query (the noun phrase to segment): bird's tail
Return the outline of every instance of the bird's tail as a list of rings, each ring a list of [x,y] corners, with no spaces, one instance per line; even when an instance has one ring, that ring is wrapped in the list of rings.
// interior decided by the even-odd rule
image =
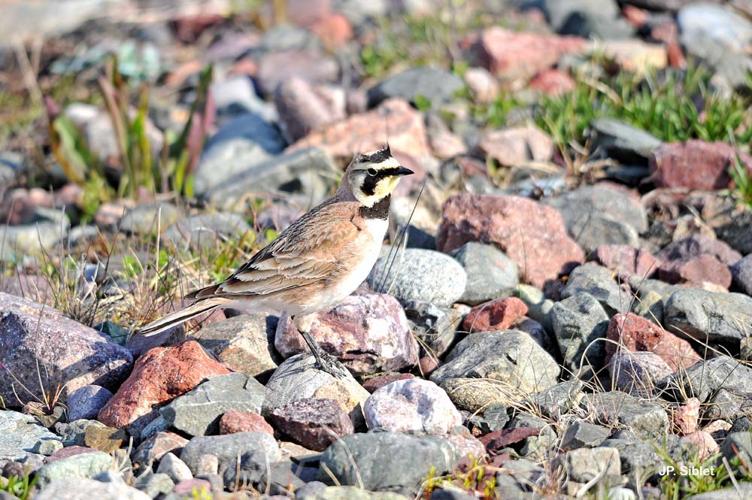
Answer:
[[[153,336],[175,326],[179,325],[203,313],[210,311],[231,301],[232,300],[222,297],[213,297],[197,301],[192,305],[163,317],[153,322],[146,325],[137,331],[137,334],[145,336]]]

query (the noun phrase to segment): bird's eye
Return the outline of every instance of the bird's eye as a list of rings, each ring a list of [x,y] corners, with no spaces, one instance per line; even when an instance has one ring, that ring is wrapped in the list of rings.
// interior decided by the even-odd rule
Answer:
[[[370,176],[374,176],[377,174],[377,170],[373,168],[369,168],[368,170],[367,168],[367,174]]]

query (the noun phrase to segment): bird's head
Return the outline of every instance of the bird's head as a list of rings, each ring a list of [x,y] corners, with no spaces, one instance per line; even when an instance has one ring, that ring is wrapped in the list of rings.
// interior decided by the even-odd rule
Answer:
[[[392,155],[388,145],[384,148],[370,153],[356,155],[347,170],[344,181],[351,191],[354,197],[364,206],[371,207],[391,194],[398,184],[402,176],[413,174],[413,171],[402,166]]]

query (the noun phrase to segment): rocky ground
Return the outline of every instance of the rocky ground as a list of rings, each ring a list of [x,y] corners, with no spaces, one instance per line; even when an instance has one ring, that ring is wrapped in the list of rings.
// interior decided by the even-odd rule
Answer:
[[[107,2],[110,15],[46,36],[41,22],[36,37],[0,51],[0,499],[293,498],[307,499],[496,498],[752,498],[752,219],[751,2],[670,0],[407,1],[289,0],[266,2],[212,2],[203,10],[117,17],[118,2]],[[417,172],[398,187],[383,256],[358,292],[314,321],[312,335],[352,373],[340,380],[318,370],[290,319],[228,310],[149,339],[131,335],[138,327],[181,305],[184,293],[223,278],[303,212],[332,193],[351,155],[379,147],[387,140],[402,163]],[[8,8],[33,36],[33,21]]]

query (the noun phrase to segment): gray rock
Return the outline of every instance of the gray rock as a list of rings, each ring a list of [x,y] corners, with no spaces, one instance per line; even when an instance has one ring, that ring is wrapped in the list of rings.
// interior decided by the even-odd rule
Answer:
[[[254,166],[282,152],[285,142],[278,129],[256,114],[248,113],[226,123],[220,129],[207,143],[195,172],[194,191],[199,196],[205,195],[209,190],[227,182],[232,182],[233,177],[240,177]]]
[[[457,261],[446,255],[435,251],[409,248],[398,252],[391,265],[387,256],[379,258],[368,278],[368,282],[372,289],[389,293],[396,297],[401,301],[420,301],[429,302],[439,306],[449,306],[460,299],[465,290],[467,279],[465,271]]]
[[[281,460],[281,452],[274,438],[270,434],[255,432],[245,432],[219,436],[202,436],[192,438],[183,449],[179,457],[188,466],[194,476],[200,475],[203,471],[202,466],[207,456],[214,455],[218,461],[218,473],[223,476],[227,469],[236,467],[238,457],[259,465],[258,470],[262,470],[266,465]]]
[[[45,428],[32,416],[8,410],[0,411],[0,462],[5,461],[21,460],[29,453],[41,453],[48,450],[47,456],[63,446],[59,437]]]
[[[258,313],[240,315],[221,321],[210,323],[191,335],[191,338],[199,342],[205,349],[230,368],[252,377],[268,373],[278,367],[274,359],[279,357],[274,351],[272,335],[274,331],[272,328],[273,318],[264,314]]]
[[[94,330],[70,319],[50,307],[0,292],[0,363],[14,377],[0,376],[0,397],[7,402],[15,401],[15,394],[22,383],[32,393],[29,398],[43,399],[42,388],[51,389],[57,387],[66,387],[69,392],[85,385],[92,384],[112,388],[126,377],[133,362],[132,354],[123,347],[109,342]],[[45,384],[40,388],[40,376]]]
[[[590,13],[612,19],[614,19],[620,15],[619,8],[615,0],[607,0],[603,1],[595,0],[571,0],[564,2],[553,0],[536,0],[525,4],[528,6],[534,6],[542,10],[553,29],[557,31],[561,30],[573,15]]]
[[[4,189],[13,187],[20,176],[26,169],[26,163],[24,158],[21,154],[14,152],[4,151],[0,153],[0,196],[4,194]]]
[[[619,450],[623,474],[632,474],[636,472],[647,474],[651,474],[657,471],[665,465],[663,459],[656,453],[655,446],[649,442],[640,440],[619,438],[612,438],[604,441],[601,445]]]
[[[546,298],[543,291],[530,285],[520,284],[515,289],[514,294],[524,302],[528,308],[528,316],[539,323],[549,332],[553,331],[550,312],[554,304],[552,300]]]
[[[562,438],[561,447],[565,450],[569,450],[587,447],[594,447],[598,446],[609,437],[611,432],[608,428],[590,423],[582,420],[577,420],[570,424],[565,431]]]
[[[526,392],[533,392],[547,388],[555,384],[560,371],[558,364],[529,336],[522,332],[512,330],[501,332],[487,332],[471,334],[457,344],[447,357],[444,364],[431,374],[431,380],[439,384],[451,378],[463,377],[492,379],[501,382],[510,389]]]
[[[68,417],[68,421],[73,421],[81,419],[95,419],[101,409],[114,394],[106,388],[96,385],[85,385],[71,392],[67,397],[66,404]]]
[[[633,352],[622,350],[613,354],[608,363],[608,369],[611,376],[612,385],[619,390],[634,395],[648,398],[653,395],[658,381],[674,372],[661,357],[651,351]]]
[[[741,482],[736,485],[707,492],[694,495],[687,497],[690,500],[727,500],[733,498],[748,498],[752,497],[752,484],[745,482]]]
[[[576,373],[586,369],[589,364],[595,369],[602,367],[605,361],[605,344],[597,339],[605,339],[609,318],[600,303],[593,297],[586,293],[579,293],[554,304],[551,312],[552,328],[566,367]]]
[[[154,461],[158,460],[168,452],[172,452],[179,455],[188,440],[172,432],[158,432],[142,442],[134,452],[132,456],[133,462],[150,467]]]
[[[150,500],[150,496],[122,482],[101,482],[93,479],[70,477],[56,479],[47,485],[33,498],[41,500],[89,500],[93,498],[100,500]]]
[[[99,451],[92,451],[71,456],[43,465],[37,472],[36,476],[39,485],[42,486],[46,485],[53,481],[74,478],[82,479],[87,478],[92,478],[97,475],[112,469],[115,465],[113,457],[109,454]]]
[[[695,397],[708,404],[712,396],[722,389],[739,396],[752,397],[752,369],[728,356],[719,356],[698,363],[659,382],[661,388],[677,396]]]
[[[471,425],[470,429],[477,428],[481,434],[486,434],[494,431],[503,429],[510,420],[507,407],[502,404],[492,404],[486,406],[481,414],[473,413],[467,418],[467,422]]]
[[[296,77],[314,83],[333,83],[339,79],[339,65],[334,57],[322,54],[315,50],[277,50],[265,54],[258,59],[258,70],[255,77],[262,95],[271,95],[280,83]]]
[[[151,498],[155,498],[160,495],[166,495],[172,492],[175,485],[174,483],[167,474],[148,472],[137,478],[134,484],[134,487],[145,493]]]
[[[625,163],[647,164],[653,150],[661,144],[660,140],[645,131],[618,120],[609,118],[599,118],[590,123],[593,136],[593,147],[607,158],[613,158]]]
[[[583,394],[582,390],[584,383],[577,379],[572,379],[567,381],[561,382],[546,389],[531,395],[528,400],[530,404],[545,416],[555,419],[567,413],[573,408],[578,407]]]
[[[730,269],[731,269],[732,274],[735,286],[741,291],[747,295],[752,296],[752,254],[749,254],[735,263]]]
[[[179,483],[180,481],[193,479],[193,475],[188,467],[185,463],[172,453],[169,452],[163,456],[160,461],[156,471],[158,473],[166,474],[174,483]]]
[[[617,449],[608,447],[600,447],[596,448],[582,448],[569,451],[564,454],[559,456],[554,460],[554,464],[562,467],[570,481],[587,483],[600,475],[605,470],[604,481],[608,481],[607,477],[612,480],[621,476],[621,463],[619,453]]]
[[[467,275],[467,283],[465,291],[459,300],[465,304],[476,305],[506,295],[519,284],[519,273],[517,265],[504,253],[494,246],[475,242],[469,242],[450,253],[463,267]]]
[[[749,231],[750,224],[752,224],[752,210],[747,209],[740,212],[731,217],[729,221],[721,225],[716,230],[718,237],[740,253],[746,255],[752,253],[752,232]]]
[[[422,353],[428,352],[437,357],[443,355],[455,340],[458,327],[462,319],[462,312],[456,308],[440,307],[427,302],[413,301],[408,301],[403,304],[405,313],[409,323],[411,332],[418,338]]]
[[[677,15],[677,22],[681,32],[681,41],[693,55],[702,56],[704,51],[709,50],[709,47],[702,47],[701,43],[709,43],[730,52],[744,52],[752,40],[752,23],[748,20],[727,7],[706,3],[684,6]]]
[[[211,165],[206,169],[217,172],[205,174],[213,180],[200,192],[196,192],[212,204],[225,209],[233,209],[240,202],[245,203],[248,193],[300,194],[302,198],[314,205],[319,203],[327,197],[341,173],[335,165],[327,152],[317,148],[309,148],[298,150],[278,156],[260,155],[255,151],[223,151],[223,147],[210,159],[210,163],[220,163],[229,161],[224,157],[233,158],[228,167],[218,171],[218,165]],[[232,145],[227,147],[239,148]]]
[[[592,262],[589,262],[579,266],[571,272],[567,284],[561,293],[563,299],[581,293],[585,293],[590,295],[600,302],[606,312],[610,314],[629,311],[631,304],[634,300],[628,285],[616,283],[613,271]]]
[[[298,491],[306,485],[305,480],[309,480],[316,477],[318,471],[313,467],[303,467],[299,464],[290,460],[285,460],[273,463],[263,475],[261,480],[261,484],[268,485],[268,490],[270,494],[288,496],[290,491],[295,491],[297,496]]]
[[[247,233],[251,228],[244,218],[236,214],[218,212],[220,213],[201,214],[185,218],[168,227],[163,237],[172,242],[178,249],[185,250],[191,249],[196,250],[202,250],[216,248],[218,242],[235,239]]]
[[[324,481],[330,481],[329,472],[341,485],[359,485],[368,490],[377,491],[389,491],[410,494],[415,494],[431,469],[439,476],[453,469],[457,459],[454,448],[443,439],[430,436],[418,437],[405,434],[388,432],[371,433],[349,435],[336,442],[323,453],[320,459],[320,478]]]
[[[730,461],[738,457],[742,463],[749,463],[752,458],[752,433],[748,432],[737,432],[728,434],[721,447],[721,453]]]
[[[341,87],[318,85],[313,85],[306,81],[299,78],[295,78],[281,82],[274,93],[274,101],[280,116],[280,125],[288,141],[293,142],[304,137],[309,133],[346,117],[345,109],[346,101],[345,91]]]
[[[459,408],[474,414],[481,411],[493,405],[506,405],[510,403],[510,392],[507,384],[488,378],[460,377],[455,378],[448,378],[441,382],[441,386],[446,392],[453,403]]]
[[[64,423],[66,422],[57,422],[54,427],[56,434],[62,439],[63,447],[74,446],[85,446],[86,429],[91,426],[99,426],[104,425],[95,420],[85,419],[80,419]]]
[[[752,297],[735,293],[720,293],[692,288],[686,288],[675,291],[668,299],[664,307],[664,315],[663,319],[666,329],[681,336],[695,339],[701,342],[713,343],[723,343],[737,346],[742,338],[750,336],[752,329]]]
[[[251,113],[259,116],[271,124],[278,119],[274,106],[260,98],[256,93],[250,78],[246,76],[236,76],[212,83],[211,91],[218,115],[233,117],[244,114]]]
[[[432,382],[416,378],[412,379],[395,381],[378,389],[369,397],[364,406],[364,415],[369,429],[396,432],[414,432],[438,435],[445,435],[462,424],[462,417],[444,390]]]
[[[506,462],[501,470],[496,473],[496,477],[497,485],[495,489],[498,498],[509,498],[534,499],[535,495],[531,490],[530,485],[539,484],[545,475],[545,470],[536,463],[526,459],[522,458]]]
[[[464,87],[463,79],[445,70],[427,67],[415,67],[387,78],[368,90],[368,107],[376,107],[383,101],[393,97],[397,97],[415,103],[421,98],[425,98],[433,105],[439,105],[451,101],[457,92]]]
[[[306,398],[315,398],[334,399],[338,401],[345,411],[349,412],[355,423],[362,423],[362,415],[361,406],[369,396],[368,392],[350,376],[338,379],[314,367],[315,361],[313,356],[301,354],[289,358],[281,364],[266,384],[266,394],[261,413],[266,416],[273,410],[294,401]]]
[[[180,216],[180,212],[176,206],[168,203],[149,203],[135,206],[134,208],[128,210],[120,220],[119,229],[128,233],[143,235],[155,234],[159,231],[163,231],[178,220]]]
[[[582,407],[594,413],[597,421],[606,426],[626,428],[641,438],[654,438],[663,436],[668,427],[668,419],[667,412],[660,404],[646,401],[642,401],[626,393],[615,391],[585,395],[582,402]]]
[[[607,39],[620,39],[629,38],[633,32],[633,28],[620,16],[617,3],[612,0],[602,2],[598,0],[576,0],[564,2],[553,0],[541,0],[540,4],[553,28],[560,34]]]
[[[604,244],[626,244],[635,247],[639,247],[639,234],[648,230],[647,215],[638,198],[629,194],[625,190],[600,185],[582,187],[553,198],[544,198],[543,202],[558,209],[564,218],[568,233],[587,251],[591,251]]]
[[[173,427],[192,436],[203,436],[217,431],[219,419],[224,412],[231,409],[259,413],[265,396],[265,389],[260,383],[244,374],[240,373],[231,373],[210,378],[191,391],[175,399],[169,404],[159,409],[163,418]]]
[[[28,254],[38,256],[44,253],[49,254],[59,253],[62,249],[57,245],[64,240],[70,226],[66,216],[61,222],[55,222],[44,220],[32,223],[12,226],[6,225],[0,225],[0,255],[4,255],[7,261],[13,254],[20,256]]]
[[[314,482],[321,487],[313,488],[311,483],[296,491],[295,496],[296,500],[408,500],[408,497],[396,493],[382,492],[370,492],[356,486],[327,486],[322,483]]]

